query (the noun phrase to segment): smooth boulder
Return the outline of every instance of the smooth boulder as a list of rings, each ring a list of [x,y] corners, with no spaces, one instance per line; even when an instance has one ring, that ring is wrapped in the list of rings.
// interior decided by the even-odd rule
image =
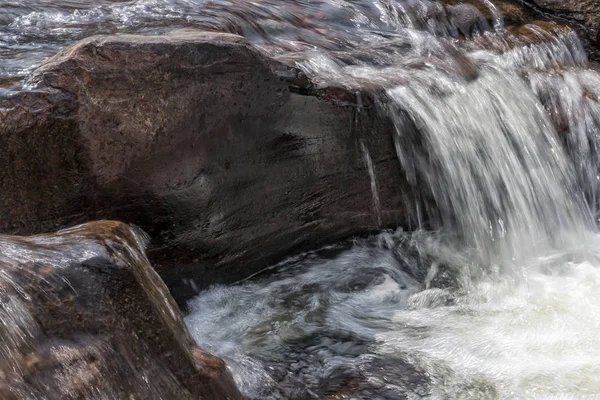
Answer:
[[[181,303],[208,284],[240,280],[296,252],[304,251],[353,236],[407,223],[407,210],[413,202],[396,157],[391,134],[392,124],[377,113],[367,97],[341,88],[317,88],[297,71],[265,57],[240,35],[182,30],[159,36],[94,36],[66,49],[40,67],[29,80],[31,90],[0,100],[0,171],[0,186],[6,194],[0,201],[0,231],[21,234],[43,232],[94,219],[114,219],[137,224],[153,237],[148,257]],[[371,182],[367,159],[371,159],[375,184]],[[376,187],[381,204],[376,204],[371,187]]]
[[[118,222],[102,221],[75,227],[53,234],[28,237],[0,236],[0,398],[5,399],[86,399],[183,399],[241,399],[240,395],[223,361],[199,348],[187,332],[179,312],[166,287],[150,265],[144,253],[146,237],[140,230]]]

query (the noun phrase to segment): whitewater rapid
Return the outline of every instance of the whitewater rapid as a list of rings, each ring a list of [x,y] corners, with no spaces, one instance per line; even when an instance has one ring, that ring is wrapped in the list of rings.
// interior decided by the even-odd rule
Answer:
[[[406,233],[399,231],[308,254],[283,263],[275,275],[239,285],[213,287],[191,302],[191,312],[185,321],[197,341],[226,359],[239,385],[249,398],[280,399],[323,398],[398,399],[600,399],[600,252],[600,235],[590,234],[581,246],[538,256],[508,274],[498,265],[480,265],[469,262],[469,257],[443,245],[436,234],[426,232]],[[353,382],[357,388],[344,392]]]

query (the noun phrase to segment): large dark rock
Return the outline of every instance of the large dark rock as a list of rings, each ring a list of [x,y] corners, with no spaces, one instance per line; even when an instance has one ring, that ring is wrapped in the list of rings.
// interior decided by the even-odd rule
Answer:
[[[141,231],[118,222],[103,221],[79,226],[53,234],[28,237],[0,236],[0,398],[5,399],[208,399],[237,399],[241,398],[223,361],[197,347],[184,326],[181,316],[166,287],[150,265],[144,253],[145,237]]]
[[[65,50],[37,70],[30,81],[37,89],[0,100],[0,186],[4,194],[0,200],[0,231],[23,234],[47,231],[93,219],[115,219],[138,224],[152,236],[151,261],[180,299],[207,284],[241,279],[296,251],[302,251],[378,228],[378,224],[393,228],[404,221],[407,195],[392,143],[391,124],[379,117],[365,97],[358,108],[356,93],[337,89],[317,90],[297,71],[266,59],[244,39],[236,35],[190,31],[179,31],[167,36],[127,36],[93,37]],[[370,153],[373,163],[382,206],[375,207],[363,147]]]

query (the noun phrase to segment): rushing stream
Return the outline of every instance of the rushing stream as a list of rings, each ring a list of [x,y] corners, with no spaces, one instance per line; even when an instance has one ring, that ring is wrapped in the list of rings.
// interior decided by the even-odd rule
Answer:
[[[244,394],[250,399],[600,399],[600,239],[596,227],[599,201],[600,74],[589,61],[575,32],[549,21],[535,20],[515,24],[514,8],[518,2],[498,0],[448,1],[410,0],[170,0],[24,1],[0,0],[0,86],[20,91],[24,77],[47,56],[78,39],[97,33],[160,33],[184,26],[243,34],[264,53],[303,70],[319,86],[331,85],[368,92],[375,100],[375,106],[394,123],[399,164],[418,193],[429,231],[390,232],[325,248],[290,259],[251,280],[207,290],[191,301],[187,324],[198,343],[226,360]],[[370,181],[376,219],[382,211],[377,186],[377,166],[372,163],[367,143],[360,142],[360,148]]]
[[[583,246],[551,251],[520,264],[509,274],[501,266],[473,264],[469,256],[441,244],[434,234],[422,232],[411,234],[399,232],[382,234],[369,240],[358,241],[349,248],[331,248],[290,261],[276,274],[266,279],[230,287],[217,287],[202,294],[192,302],[192,313],[186,320],[195,338],[203,345],[225,357],[245,394],[254,399],[307,399],[311,398],[352,399],[594,399],[600,397],[600,260]],[[599,248],[600,237],[591,236],[588,248]]]
[[[494,12],[491,22],[482,17],[466,28],[449,14],[436,14],[438,2],[349,1],[333,3],[354,14],[345,49],[336,49],[316,35],[313,48],[273,53],[285,61],[293,61],[317,82],[348,87],[377,87],[377,106],[395,122],[398,158],[411,184],[418,188],[435,232],[386,232],[372,238],[324,249],[277,265],[275,274],[229,287],[214,287],[192,301],[187,323],[198,342],[226,359],[244,393],[250,398],[411,399],[600,399],[600,237],[594,232],[598,183],[599,74],[591,68],[574,32],[543,23],[527,26],[518,34],[506,28],[501,14],[491,2],[480,2]],[[370,163],[368,149],[361,143],[377,213],[376,170]],[[377,22],[364,10],[379,9]],[[471,40],[456,40],[457,33]]]

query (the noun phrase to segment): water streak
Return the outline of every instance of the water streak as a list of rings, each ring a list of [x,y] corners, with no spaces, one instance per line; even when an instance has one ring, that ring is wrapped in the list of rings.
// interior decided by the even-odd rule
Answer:
[[[364,162],[369,174],[373,203],[373,207],[377,222],[377,226],[380,227],[382,222],[381,217],[381,207],[375,171],[371,157],[364,141],[361,141],[361,149],[363,153]]]

